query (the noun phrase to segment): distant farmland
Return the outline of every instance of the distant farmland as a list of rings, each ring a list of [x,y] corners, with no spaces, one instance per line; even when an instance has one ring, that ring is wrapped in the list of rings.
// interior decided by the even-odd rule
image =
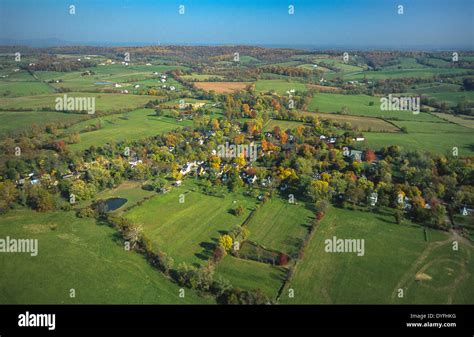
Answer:
[[[200,89],[202,89],[206,91],[213,91],[220,94],[225,93],[230,93],[241,90],[245,89],[245,87],[252,83],[248,82],[195,82],[194,85]]]
[[[66,95],[69,97],[95,97],[95,104],[96,112],[102,111],[105,112],[115,112],[123,110],[130,110],[136,108],[143,107],[147,102],[151,100],[150,96],[140,95],[130,95],[107,93],[77,93],[68,92],[68,93],[40,95],[9,98],[0,98],[0,106],[5,109],[20,110],[41,110],[45,109],[50,110],[55,110],[56,102],[56,98]]]
[[[336,114],[318,113],[307,113],[310,115],[316,115],[322,119],[332,120],[341,123],[350,123],[350,125],[362,131],[369,131],[367,130],[376,131],[393,132],[397,132],[401,130],[394,125],[382,119],[378,118],[368,117],[364,117],[345,115]]]

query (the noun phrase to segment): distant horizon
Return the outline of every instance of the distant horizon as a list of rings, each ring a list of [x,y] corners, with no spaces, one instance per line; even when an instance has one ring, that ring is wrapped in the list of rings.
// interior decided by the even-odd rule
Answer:
[[[154,42],[116,42],[94,41],[64,41],[53,38],[46,38],[42,39],[30,39],[24,40],[0,39],[0,47],[10,47],[15,46],[35,48],[39,49],[44,48],[67,47],[74,46],[111,48],[118,47],[128,47],[132,48],[150,46],[177,46],[214,47],[237,46],[244,46],[281,49],[297,49],[311,51],[338,50],[350,50],[369,51],[373,50],[390,51],[424,52],[463,51],[474,51],[474,46],[457,46],[453,45],[449,46],[417,45],[396,46],[370,45],[363,46],[357,45],[317,44],[276,44],[254,43],[231,43],[233,42],[221,43],[191,42],[164,42],[160,43]]]

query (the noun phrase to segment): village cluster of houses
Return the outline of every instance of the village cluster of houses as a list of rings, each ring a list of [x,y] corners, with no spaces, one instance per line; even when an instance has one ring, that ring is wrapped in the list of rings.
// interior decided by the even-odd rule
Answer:
[[[22,177],[16,181],[16,185],[19,186],[23,186],[28,183],[31,185],[35,185],[39,184],[40,180],[39,181],[39,176],[37,176],[34,172],[30,172],[25,176]]]

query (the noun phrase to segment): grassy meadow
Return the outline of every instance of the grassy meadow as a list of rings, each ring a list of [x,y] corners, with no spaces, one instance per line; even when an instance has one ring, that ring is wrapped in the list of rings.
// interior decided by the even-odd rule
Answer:
[[[108,142],[131,141],[151,136],[155,136],[190,124],[190,121],[185,121],[179,122],[172,118],[164,116],[156,116],[153,109],[138,109],[128,113],[111,115],[82,122],[76,124],[67,130],[68,133],[75,132],[80,132],[80,141],[76,144],[69,145],[72,150],[82,150],[88,148],[93,145],[100,146]],[[95,125],[100,122],[102,128],[94,131],[87,131],[90,125]]]
[[[178,187],[163,195],[159,195],[128,211],[124,214],[132,223],[143,226],[144,234],[159,246],[165,252],[174,258],[175,262],[184,262],[196,264],[201,264],[211,256],[219,236],[225,233],[243,222],[254,206],[254,200],[236,193],[227,193],[222,197],[206,195],[198,191],[197,187],[193,181],[187,181],[182,187]],[[242,216],[238,217],[233,214],[232,210],[240,205],[244,207],[244,212]],[[181,204],[180,200],[185,200]]]
[[[161,304],[180,303],[184,304],[201,303],[212,303],[211,299],[200,297],[187,288],[185,298],[179,298],[179,287],[166,278],[158,271],[152,268],[141,255],[125,250],[121,242],[117,240],[115,230],[105,225],[96,224],[94,219],[78,219],[73,212],[57,212],[41,214],[34,211],[18,209],[0,217],[0,237],[38,239],[38,255],[34,256],[24,253],[0,253],[0,262],[2,269],[0,276],[0,303],[5,304],[140,304],[148,303]],[[70,289],[75,289],[75,298],[70,298]]]
[[[408,303],[469,303],[472,299],[472,289],[469,285],[474,266],[471,256],[473,249],[471,245],[462,244],[459,253],[450,249],[452,240],[449,233],[432,230],[428,231],[428,242],[425,239],[422,228],[406,221],[401,225],[395,224],[393,216],[332,208],[327,213],[308,245],[303,259],[298,262],[294,276],[283,292],[280,301],[287,304],[318,303],[352,304],[387,303],[399,304]],[[338,238],[365,239],[365,256],[358,256],[354,253],[325,253],[325,240],[334,236]],[[404,289],[405,295],[402,299],[396,295],[399,288]],[[428,274],[429,279],[418,281],[421,277],[419,273]],[[293,289],[295,294],[294,298],[289,298],[288,289]]]

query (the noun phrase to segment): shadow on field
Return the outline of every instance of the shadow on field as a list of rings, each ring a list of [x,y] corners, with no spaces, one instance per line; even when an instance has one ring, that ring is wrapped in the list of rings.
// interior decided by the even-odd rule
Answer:
[[[396,222],[394,221],[390,221],[385,218],[377,216],[376,215],[375,219],[379,220],[379,221],[391,224],[393,224]]]
[[[289,236],[285,236],[287,237],[283,240],[283,243],[289,246],[293,247],[297,250],[300,249],[304,242],[305,241],[301,238],[298,238]],[[307,227],[305,224],[304,227]]]
[[[204,261],[207,261],[212,255],[217,243],[217,239],[213,238],[214,243],[210,242],[202,242],[200,243],[200,247],[203,248],[203,251],[195,254],[196,257]]]

